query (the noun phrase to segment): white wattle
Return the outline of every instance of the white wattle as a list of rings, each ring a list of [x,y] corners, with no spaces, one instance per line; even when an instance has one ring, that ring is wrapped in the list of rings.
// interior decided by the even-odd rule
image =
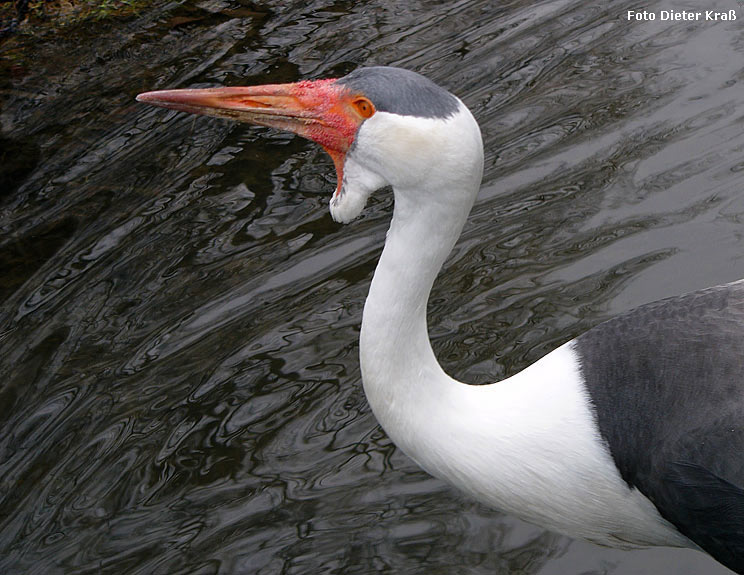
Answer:
[[[357,217],[363,209],[370,194],[374,191],[388,184],[381,176],[369,170],[363,168],[355,161],[353,150],[347,154],[344,166],[344,174],[341,188],[335,191],[330,202],[330,213],[335,222],[348,223]]]
[[[426,315],[428,298],[434,279],[460,234],[480,185],[482,150],[477,126],[464,105],[460,113],[446,120],[413,119],[425,123],[434,146],[445,133],[448,148],[440,149],[441,162],[416,170],[417,162],[410,162],[399,182],[392,181],[395,197],[394,215],[365,306],[360,337],[360,358],[365,393],[377,419],[396,444],[420,466],[489,505],[559,532],[613,546],[654,545],[689,546],[690,542],[660,516],[649,500],[623,482],[598,432],[572,344],[566,344],[518,374],[492,385],[474,386],[463,384],[446,375],[435,358],[428,336]],[[396,129],[384,119],[371,130]],[[462,157],[472,158],[465,166]]]

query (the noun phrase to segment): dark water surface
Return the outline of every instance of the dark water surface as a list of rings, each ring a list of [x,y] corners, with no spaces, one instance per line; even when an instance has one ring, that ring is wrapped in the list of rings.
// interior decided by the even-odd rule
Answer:
[[[262,2],[204,0],[164,3],[121,25],[97,25],[45,49],[36,66],[0,80],[0,297],[0,573],[310,574],[321,573],[721,574],[727,572],[695,551],[661,549],[624,552],[569,540],[483,508],[426,475],[394,447],[377,425],[362,393],[357,354],[361,309],[390,216],[391,195],[376,194],[361,219],[345,227],[331,222],[327,204],[335,182],[331,160],[315,146],[293,136],[135,104],[134,95],[145,90],[274,82],[344,74],[362,64],[391,64],[418,70],[461,96],[482,125],[487,152],[484,185],[470,222],[431,295],[430,322],[434,346],[446,370],[464,381],[488,382],[514,373],[573,336],[615,313],[644,302],[744,276],[744,11],[736,22],[628,22],[625,10],[697,9],[693,2],[548,2]],[[719,0],[708,8],[724,11],[739,8],[734,1]]]

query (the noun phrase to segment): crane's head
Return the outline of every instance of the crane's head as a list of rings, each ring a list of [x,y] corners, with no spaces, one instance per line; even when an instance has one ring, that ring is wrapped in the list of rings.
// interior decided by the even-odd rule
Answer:
[[[423,194],[446,186],[450,189],[478,189],[482,170],[482,146],[478,126],[467,109],[456,97],[419,74],[393,67],[361,68],[342,78],[260,86],[156,91],[137,95],[138,101],[182,111],[219,117],[291,131],[320,144],[333,159],[337,174],[337,186],[331,201],[331,214],[336,221],[349,222],[360,213],[372,192],[389,184],[402,193]],[[423,195],[416,201],[428,201]]]

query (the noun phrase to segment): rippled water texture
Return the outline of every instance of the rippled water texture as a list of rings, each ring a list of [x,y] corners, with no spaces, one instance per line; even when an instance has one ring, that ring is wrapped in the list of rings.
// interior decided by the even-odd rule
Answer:
[[[460,379],[486,383],[516,372],[560,344],[615,313],[653,299],[744,277],[744,12],[736,22],[627,22],[624,13],[638,3],[540,2],[262,2],[166,2],[121,25],[97,25],[49,48],[37,67],[2,79],[0,229],[0,573],[276,574],[342,573],[719,574],[725,571],[697,552],[662,549],[624,552],[572,541],[483,508],[426,475],[392,445],[373,419],[361,389],[357,355],[361,309],[390,216],[391,196],[377,193],[360,220],[344,227],[331,222],[327,204],[335,182],[331,161],[316,146],[292,136],[135,104],[136,93],[151,89],[275,82],[340,75],[362,64],[391,64],[418,70],[461,96],[482,125],[487,152],[484,185],[470,222],[434,290],[429,312],[433,344],[445,368]],[[697,8],[671,0],[646,4],[648,11]],[[720,0],[712,8],[729,11],[737,3]]]

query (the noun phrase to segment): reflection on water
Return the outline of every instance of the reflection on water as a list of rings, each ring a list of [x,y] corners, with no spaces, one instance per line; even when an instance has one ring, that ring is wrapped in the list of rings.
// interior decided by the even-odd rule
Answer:
[[[364,400],[357,361],[357,337],[363,301],[389,219],[391,197],[378,193],[359,221],[345,227],[332,223],[326,207],[335,181],[331,162],[315,146],[288,135],[136,105],[135,93],[160,88],[285,81],[342,74],[361,64],[392,64],[419,70],[455,92],[472,108],[482,127],[487,150],[485,184],[466,231],[434,289],[430,310],[433,343],[446,370],[467,381],[491,381],[513,373],[612,313],[660,297],[742,277],[744,117],[742,23],[627,22],[628,1],[601,8],[574,1],[492,3],[486,2],[314,3],[193,1],[162,4],[119,26],[85,31],[40,50],[39,66],[2,81],[0,200],[0,426],[0,570],[6,573],[672,573],[725,572],[696,552],[661,549],[623,553],[569,540],[483,509],[420,471],[380,431]],[[646,10],[667,9],[670,3],[650,2]]]

